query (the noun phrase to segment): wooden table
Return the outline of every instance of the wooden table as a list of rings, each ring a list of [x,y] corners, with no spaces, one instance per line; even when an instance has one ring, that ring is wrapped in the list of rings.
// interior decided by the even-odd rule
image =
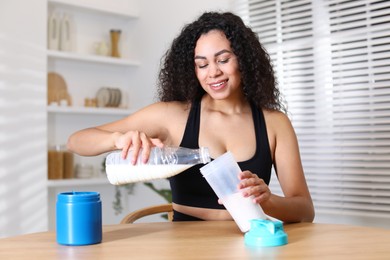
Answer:
[[[116,225],[103,226],[103,243],[87,246],[63,246],[56,243],[55,232],[45,232],[0,239],[0,259],[4,260],[13,259],[137,259],[178,259],[182,260],[193,259],[329,259],[390,259],[390,230],[364,227],[340,225],[306,223],[290,224],[283,226],[288,235],[289,244],[279,247],[249,248],[245,246],[243,235],[233,221],[208,221],[204,222],[171,222]]]

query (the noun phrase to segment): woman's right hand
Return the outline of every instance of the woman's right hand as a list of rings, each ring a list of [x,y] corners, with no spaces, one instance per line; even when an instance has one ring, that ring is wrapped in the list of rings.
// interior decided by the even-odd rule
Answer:
[[[126,158],[131,147],[132,151],[132,156],[130,160],[133,165],[136,164],[139,152],[142,147],[142,162],[145,163],[148,161],[150,153],[151,148],[155,146],[162,148],[163,144],[161,140],[157,138],[149,138],[144,132],[134,131],[129,131],[123,134],[119,133],[115,140],[115,144],[116,148],[122,150],[122,155],[121,153],[122,158]]]

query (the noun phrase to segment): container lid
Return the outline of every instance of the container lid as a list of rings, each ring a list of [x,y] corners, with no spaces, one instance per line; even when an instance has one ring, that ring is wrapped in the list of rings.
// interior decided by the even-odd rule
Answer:
[[[260,247],[266,247],[279,246],[287,244],[288,242],[287,234],[284,232],[283,225],[282,221],[275,221],[260,219],[251,219],[251,225],[250,229],[244,236],[245,244],[249,246]]]
[[[71,191],[72,192],[67,192],[59,193],[57,197],[57,201],[60,202],[82,202],[95,201],[99,201],[100,199],[100,194],[97,192],[84,192],[86,191],[81,192]]]

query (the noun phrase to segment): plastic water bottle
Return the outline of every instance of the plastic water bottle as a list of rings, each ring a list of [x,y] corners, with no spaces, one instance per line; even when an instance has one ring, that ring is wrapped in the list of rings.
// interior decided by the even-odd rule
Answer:
[[[179,164],[194,164],[205,163],[210,162],[210,158],[208,148],[204,147],[200,147],[199,149],[194,149],[182,147],[172,147],[168,146],[163,148],[155,147],[152,148],[150,154],[149,159],[145,164],[152,165],[156,165]],[[130,149],[126,159],[121,158],[121,151],[112,152],[107,156],[106,160],[106,164],[130,164],[130,159],[132,156],[132,151]],[[141,149],[136,163],[137,165],[142,164],[142,151]]]
[[[134,166],[129,159],[132,158],[132,150],[130,150],[126,159],[121,158],[121,151],[111,152],[106,158],[106,172],[110,183],[115,185],[141,181],[144,181],[163,178],[168,178],[181,172],[191,167],[196,164],[204,164],[210,162],[210,157],[208,147],[201,147],[197,149],[194,149],[182,147],[172,147],[168,146],[163,148],[155,147],[152,148],[150,154],[149,159],[146,163],[142,163],[142,151],[140,151],[137,161]]]

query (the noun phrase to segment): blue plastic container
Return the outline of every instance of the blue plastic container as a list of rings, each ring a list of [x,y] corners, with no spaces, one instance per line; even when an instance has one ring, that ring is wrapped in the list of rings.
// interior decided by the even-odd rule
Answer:
[[[102,212],[100,196],[99,192],[67,192],[63,193],[59,193],[57,197],[56,210],[56,235],[58,244],[75,246],[82,245],[87,245],[99,243],[102,241]]]

